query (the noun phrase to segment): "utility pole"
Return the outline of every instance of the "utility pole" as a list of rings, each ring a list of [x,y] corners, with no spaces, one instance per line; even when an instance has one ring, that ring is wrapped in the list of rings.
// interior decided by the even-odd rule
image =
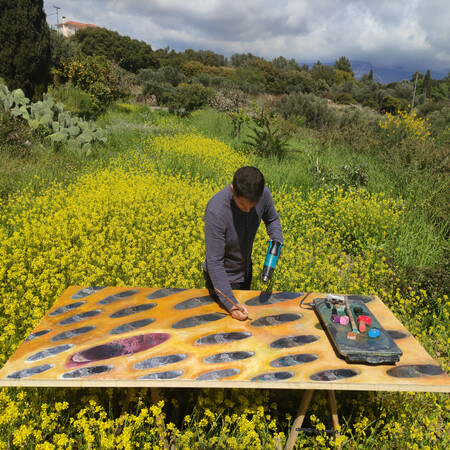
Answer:
[[[415,99],[416,89],[418,77],[418,73],[416,71],[416,75],[415,82],[413,95],[411,107],[411,115],[413,110],[414,106],[414,103]]]
[[[57,24],[59,24],[59,11],[61,8],[57,6],[52,6],[56,9],[56,13],[55,13],[57,16]]]

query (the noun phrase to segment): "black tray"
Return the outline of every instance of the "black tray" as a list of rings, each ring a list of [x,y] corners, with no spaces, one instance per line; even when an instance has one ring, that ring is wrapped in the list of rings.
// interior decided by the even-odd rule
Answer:
[[[354,311],[355,306],[362,309],[362,314],[371,318],[373,322],[367,328],[366,332],[358,334],[355,340],[349,339],[347,337],[348,332],[352,331],[351,322],[347,325],[342,325],[338,323],[334,323],[332,319],[333,305],[325,298],[317,298],[313,300],[315,309],[325,330],[338,354],[342,357],[349,363],[386,364],[393,364],[399,361],[403,353],[388,333],[381,325],[376,318],[365,305],[364,302],[356,300],[349,300],[349,305],[356,323],[357,317]],[[371,328],[377,328],[380,332],[379,336],[375,338],[369,337],[368,333]],[[348,315],[347,309],[344,313]]]

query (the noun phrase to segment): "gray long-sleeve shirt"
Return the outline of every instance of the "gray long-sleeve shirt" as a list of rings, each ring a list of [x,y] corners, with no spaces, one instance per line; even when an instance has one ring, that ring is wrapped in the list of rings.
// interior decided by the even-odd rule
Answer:
[[[205,237],[206,259],[202,267],[210,276],[213,286],[219,290],[233,301],[237,302],[233,294],[230,283],[243,282],[251,267],[251,256],[254,239],[262,219],[266,226],[267,233],[272,240],[283,242],[282,230],[278,214],[275,209],[269,189],[265,186],[261,200],[247,213],[240,210],[233,199],[230,184],[211,198],[207,205],[204,217],[205,225]],[[221,295],[218,296],[220,300],[228,311],[232,308],[233,304]]]

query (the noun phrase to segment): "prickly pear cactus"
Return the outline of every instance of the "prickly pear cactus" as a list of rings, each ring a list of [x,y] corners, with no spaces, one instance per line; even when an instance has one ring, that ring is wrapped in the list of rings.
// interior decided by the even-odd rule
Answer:
[[[87,122],[77,117],[72,115],[70,111],[64,111],[64,106],[60,103],[55,103],[51,97],[44,93],[43,100],[32,104],[22,90],[18,89],[10,92],[7,86],[0,82],[0,112],[15,117],[21,117],[27,121],[30,127],[34,130],[40,128],[49,139],[56,144],[57,143],[66,144],[70,150],[82,154],[89,155],[92,150],[92,143],[97,142],[106,142],[106,138],[103,130],[97,128],[92,121]]]

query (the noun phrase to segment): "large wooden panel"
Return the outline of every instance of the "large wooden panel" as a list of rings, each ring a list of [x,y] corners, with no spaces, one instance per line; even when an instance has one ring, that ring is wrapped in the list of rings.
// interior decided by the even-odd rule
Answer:
[[[193,290],[146,288],[88,287],[70,286],[0,371],[0,386],[37,386],[222,387],[417,391],[450,392],[450,379],[439,366],[377,297],[361,297],[366,305],[403,351],[400,361],[394,365],[348,364],[336,354],[313,309],[299,306],[302,299],[308,303],[327,294],[313,293],[305,299],[303,293],[236,291],[236,297],[248,305],[251,320],[240,322],[231,318],[209,296],[207,290]]]

